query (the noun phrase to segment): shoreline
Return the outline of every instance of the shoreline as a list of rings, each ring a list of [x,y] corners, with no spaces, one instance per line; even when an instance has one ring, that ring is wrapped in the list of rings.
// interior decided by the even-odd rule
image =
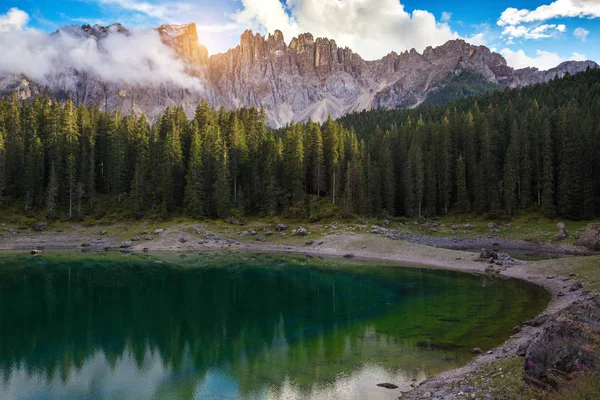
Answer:
[[[103,251],[106,247],[113,251],[130,251],[136,253],[180,253],[222,251],[233,252],[274,253],[294,255],[308,255],[316,257],[349,258],[359,261],[382,261],[391,263],[451,270],[469,273],[487,274],[488,263],[475,261],[477,254],[471,252],[434,247],[400,240],[393,240],[380,235],[340,233],[333,235],[323,235],[317,238],[312,235],[301,238],[315,240],[314,244],[301,246],[295,243],[264,243],[258,242],[242,243],[235,239],[224,239],[220,237],[210,240],[190,240],[184,243],[178,242],[177,238],[182,232],[172,228],[160,234],[158,240],[136,242],[126,249],[102,245],[107,244],[110,240],[101,240],[101,245],[91,245],[81,248],[82,239],[90,239],[88,235],[78,237],[74,240],[62,241],[53,236],[54,240],[49,241],[40,239],[49,235],[36,235],[16,241],[0,243],[0,251],[28,251],[41,247],[52,252],[80,250],[86,251]],[[477,355],[467,364],[457,369],[449,370],[430,377],[411,391],[398,393],[404,399],[441,398],[447,399],[458,397],[452,391],[452,386],[480,368],[493,362],[515,356],[519,347],[537,336],[543,327],[522,324],[516,333],[500,345],[484,354]],[[522,280],[542,287],[550,293],[551,300],[547,307],[536,318],[542,315],[550,317],[565,309],[576,301],[595,295],[594,291],[582,290],[571,292],[567,289],[567,285],[575,281],[576,277],[570,276],[549,276],[535,269],[536,261],[525,264],[511,266],[496,272],[496,276]]]

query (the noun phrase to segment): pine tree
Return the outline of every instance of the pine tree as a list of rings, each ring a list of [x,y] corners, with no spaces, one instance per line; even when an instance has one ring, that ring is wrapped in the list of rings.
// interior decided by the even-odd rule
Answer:
[[[430,151],[427,155],[426,160],[427,167],[426,170],[426,174],[427,190],[426,197],[427,217],[435,217],[437,214],[437,195],[438,189],[436,184],[437,180],[436,177],[435,164],[435,160],[433,155]]]
[[[76,110],[72,102],[69,99],[64,106],[61,121],[61,136],[64,141],[64,152],[66,172],[66,186],[69,202],[69,218],[73,219],[73,201],[77,198],[78,182],[78,165],[77,158],[79,154],[79,129],[77,125],[77,117]]]
[[[287,190],[291,197],[292,203],[304,200],[305,187],[304,160],[303,134],[301,125],[293,124],[288,130],[285,140],[284,147],[286,151],[284,158],[284,171]]]
[[[5,196],[6,182],[6,170],[5,168],[6,162],[5,135],[2,129],[0,127],[0,206],[4,203]]]
[[[58,183],[56,173],[56,169],[54,163],[52,163],[50,169],[49,181],[47,187],[46,202],[47,214],[51,217],[55,217],[56,213],[57,202],[58,196]]]
[[[6,113],[4,117],[4,121],[6,133],[4,144],[6,151],[6,164],[5,177],[6,194],[16,198],[21,196],[24,192],[23,185],[24,150],[23,146],[24,142],[23,133],[21,127],[21,106],[15,92],[7,106]]]
[[[229,131],[228,139],[229,147],[229,155],[233,194],[233,206],[239,209],[238,194],[239,180],[242,167],[243,166],[247,156],[247,149],[244,132],[235,113],[232,113],[228,123]]]
[[[323,143],[323,139],[320,126],[310,120],[307,125],[307,140],[306,153],[305,157],[307,161],[307,181],[309,185],[310,192],[319,195],[321,191],[325,189],[325,165]]]
[[[204,204],[205,200],[202,167],[202,155],[201,140],[197,128],[196,122],[193,131],[189,161],[188,172],[186,176],[185,201],[185,205],[188,215],[194,218],[201,218],[204,214]]]
[[[215,216],[219,218],[225,217],[229,214],[231,207],[231,189],[229,176],[227,150],[223,149],[220,152],[219,162],[217,170],[217,174],[214,186],[214,192]]]
[[[466,168],[464,159],[461,154],[457,162],[456,170],[457,184],[456,183],[457,191],[457,198],[456,202],[457,208],[459,212],[470,212],[470,205],[467,188]]]
[[[149,150],[150,143],[149,142],[150,138],[145,130],[145,116],[140,121],[140,134],[137,140],[138,140],[136,153],[137,154],[133,177],[133,181],[131,185],[132,191],[134,213],[137,217],[143,215],[148,199],[148,191],[150,191],[150,183],[148,178],[149,172],[149,166],[150,162],[149,158],[150,148]]]
[[[395,191],[396,179],[394,171],[391,150],[391,142],[390,133],[386,132],[382,143],[380,160],[382,176],[383,190],[383,200],[386,213],[391,216],[395,215]]]
[[[30,145],[27,154],[25,164],[24,182],[25,188],[25,211],[30,210],[36,206],[42,204],[44,185],[44,155],[42,143],[38,136]]]
[[[542,210],[544,215],[548,218],[552,218],[556,215],[556,210],[554,196],[554,187],[555,183],[554,168],[554,155],[550,124],[547,119],[544,123],[542,128],[544,137],[543,140],[543,164],[542,201]]]
[[[516,158],[517,156],[513,147],[509,147],[504,170],[503,188],[504,200],[504,207],[509,215],[513,215],[517,212],[518,208],[518,173],[516,166]]]
[[[332,119],[330,114],[323,127],[322,135],[323,134],[324,151],[324,156],[328,173],[328,192],[331,196],[333,204],[336,204],[336,199],[339,176],[339,172],[340,156],[339,151],[340,139],[337,124]]]

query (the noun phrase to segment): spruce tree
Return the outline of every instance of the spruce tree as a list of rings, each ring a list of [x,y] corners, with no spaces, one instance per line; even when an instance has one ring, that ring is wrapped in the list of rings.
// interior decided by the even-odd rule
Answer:
[[[556,213],[554,194],[555,179],[554,168],[554,154],[550,123],[547,119],[543,124],[542,131],[544,136],[543,141],[543,168],[542,195],[541,193],[542,201],[542,210],[544,215],[548,218],[553,218]]]
[[[198,132],[197,124],[196,122],[193,130],[189,161],[188,171],[186,177],[185,200],[185,205],[188,215],[194,218],[201,218],[204,214],[204,204],[205,200],[202,167],[202,152],[200,136]]]
[[[5,197],[6,181],[6,168],[5,170],[6,162],[5,136],[3,131],[0,126],[0,205],[4,204]]]
[[[470,203],[468,195],[467,186],[466,167],[464,159],[461,154],[456,165],[456,173],[457,181],[456,185],[457,189],[457,197],[456,202],[457,210],[462,213],[470,211]]]
[[[46,193],[46,205],[47,213],[49,217],[55,217],[58,197],[58,184],[56,170],[55,165],[53,162],[50,167],[50,171],[49,180]]]

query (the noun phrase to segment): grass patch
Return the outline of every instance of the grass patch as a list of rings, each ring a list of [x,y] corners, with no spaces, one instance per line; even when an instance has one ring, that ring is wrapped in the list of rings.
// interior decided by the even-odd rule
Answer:
[[[515,356],[487,364],[481,367],[477,372],[469,374],[465,377],[465,382],[468,387],[476,388],[473,398],[480,399],[486,398],[531,399],[543,398],[543,391],[525,384],[522,377],[524,360],[519,357]]]
[[[548,260],[537,262],[530,267],[540,273],[548,275],[563,275],[576,274],[579,279],[589,288],[593,290],[600,291],[600,256],[591,256],[587,257],[572,257]]]

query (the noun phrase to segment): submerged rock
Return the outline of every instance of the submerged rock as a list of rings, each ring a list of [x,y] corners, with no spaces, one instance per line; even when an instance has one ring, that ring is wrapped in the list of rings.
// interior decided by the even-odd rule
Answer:
[[[399,386],[389,383],[381,383],[376,385],[379,387],[380,387],[388,389],[397,389],[398,387]]]

